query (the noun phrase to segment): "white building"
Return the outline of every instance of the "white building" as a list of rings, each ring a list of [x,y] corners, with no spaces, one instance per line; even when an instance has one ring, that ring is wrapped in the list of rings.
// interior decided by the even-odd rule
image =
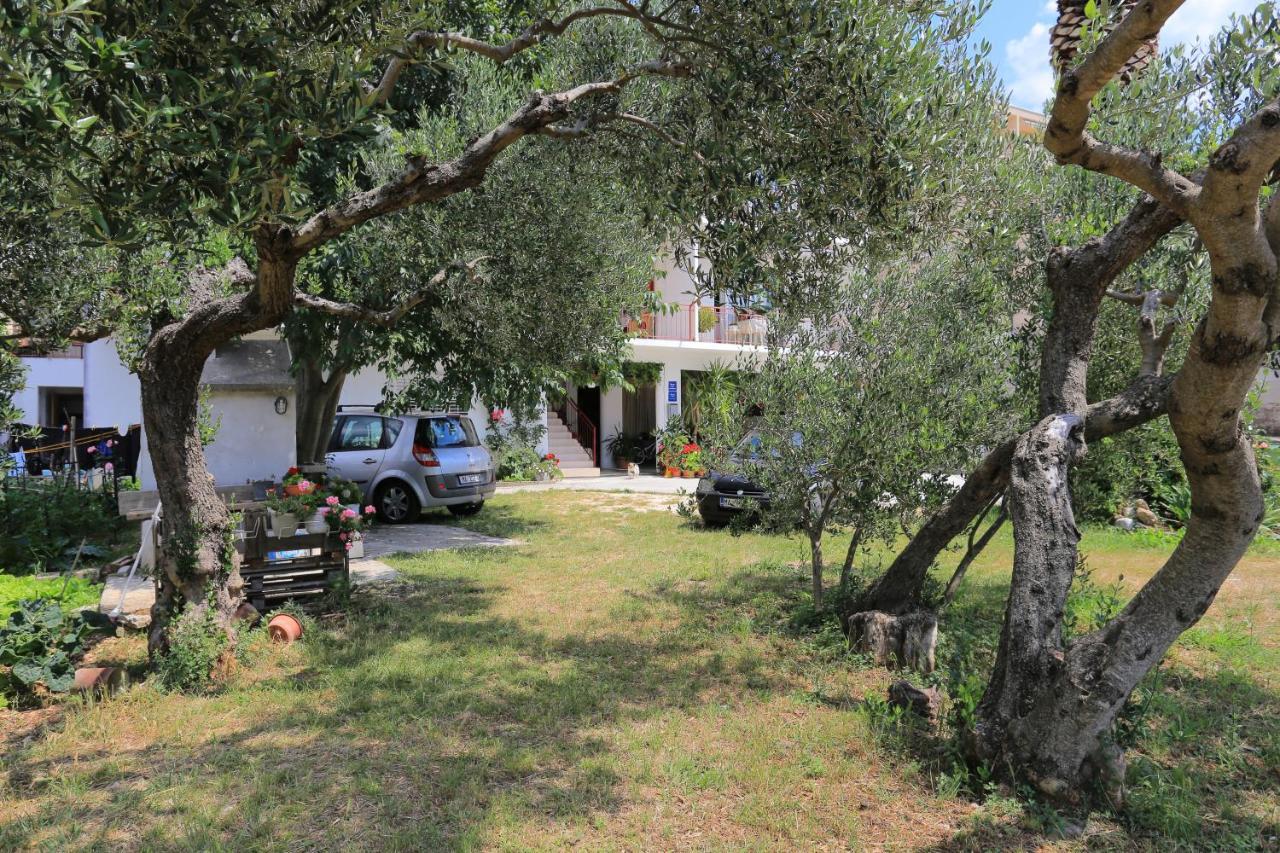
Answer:
[[[685,378],[716,363],[739,369],[748,366],[752,356],[762,351],[767,331],[765,317],[699,298],[691,274],[666,260],[651,286],[668,311],[618,319],[632,333],[630,361],[660,364],[660,380],[652,386],[628,390],[567,386],[564,418],[555,411],[543,413],[547,434],[540,452],[555,451],[568,476],[593,476],[614,465],[606,442],[615,432],[644,433],[659,430],[669,417],[682,411]],[[278,477],[295,462],[295,394],[287,345],[269,330],[220,347],[208,360],[202,376],[211,422],[219,428],[205,455],[218,486]],[[142,422],[139,382],[123,363],[112,341],[104,340],[22,360],[28,369],[27,387],[15,400],[25,423],[57,428],[74,418],[82,428],[128,427]],[[382,398],[386,377],[371,368],[347,378],[341,400],[341,405],[377,404]],[[149,458],[144,451],[138,463],[143,489],[154,487]],[[477,426],[488,425],[487,413],[476,400],[470,415]]]

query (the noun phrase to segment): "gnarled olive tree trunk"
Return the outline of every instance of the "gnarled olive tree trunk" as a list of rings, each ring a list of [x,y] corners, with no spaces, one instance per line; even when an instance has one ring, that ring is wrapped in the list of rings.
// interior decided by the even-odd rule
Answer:
[[[1060,161],[1114,176],[1145,189],[1193,225],[1209,254],[1213,299],[1191,338],[1188,354],[1170,389],[1168,411],[1192,495],[1192,511],[1183,538],[1164,565],[1116,617],[1097,630],[1067,642],[1062,636],[1063,614],[1078,554],[1067,477],[1069,466],[1082,449],[1073,413],[1049,416],[1016,448],[1011,475],[1015,562],[1004,627],[991,682],[979,706],[973,741],[977,756],[1032,782],[1044,793],[1069,805],[1087,803],[1092,782],[1104,782],[1114,797],[1122,795],[1123,755],[1108,739],[1115,719],[1140,679],[1158,663],[1178,636],[1201,619],[1257,532],[1263,513],[1261,489],[1252,449],[1239,418],[1245,398],[1276,335],[1280,206],[1260,204],[1260,189],[1280,157],[1280,101],[1267,104],[1212,155],[1202,181],[1194,181],[1163,167],[1160,157],[1098,142],[1086,131],[1092,101],[1130,55],[1157,32],[1181,0],[1152,0],[1138,5],[1089,58],[1063,75],[1044,141]],[[1160,357],[1157,335],[1144,337],[1144,370],[1159,369]],[[1154,332],[1153,316],[1141,318],[1147,332]]]
[[[149,644],[152,655],[166,648],[166,629],[186,605],[198,612],[211,606],[217,622],[231,632],[233,618],[243,599],[238,555],[233,545],[230,514],[214,487],[199,436],[199,383],[204,364],[217,346],[235,337],[277,325],[292,305],[294,263],[272,261],[270,244],[265,242],[258,249],[263,260],[256,275],[239,259],[222,270],[197,270],[191,277],[187,295],[190,310],[179,318],[158,319],[138,366],[146,439],[162,507],[161,544],[158,554],[158,594],[153,609]],[[228,286],[253,288],[234,297],[220,296]]]
[[[1054,298],[1054,310],[1048,322],[1041,355],[1039,403],[1040,418],[1059,413],[1086,414],[1085,380],[1094,342],[1100,306],[1112,282],[1180,223],[1182,217],[1150,198],[1144,198],[1107,234],[1074,248],[1054,248],[1045,262],[1045,280]],[[1000,443],[971,471],[962,487],[941,509],[928,518],[879,579],[863,595],[853,609],[904,613],[917,607],[924,580],[939,556],[1009,484],[1009,466],[1018,436]],[[1151,398],[1147,388],[1134,387],[1100,406],[1116,405],[1126,410],[1125,417],[1105,417],[1089,439],[1095,439],[1129,429],[1164,414],[1162,402]]]

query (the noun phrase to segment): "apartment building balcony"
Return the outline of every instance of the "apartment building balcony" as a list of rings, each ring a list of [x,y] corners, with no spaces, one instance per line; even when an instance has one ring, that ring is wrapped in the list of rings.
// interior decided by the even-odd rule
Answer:
[[[674,304],[659,312],[646,312],[637,317],[623,316],[624,329],[638,340],[720,344],[761,347],[766,344],[768,335],[768,317],[755,311],[727,306],[706,306],[694,301],[687,304]]]

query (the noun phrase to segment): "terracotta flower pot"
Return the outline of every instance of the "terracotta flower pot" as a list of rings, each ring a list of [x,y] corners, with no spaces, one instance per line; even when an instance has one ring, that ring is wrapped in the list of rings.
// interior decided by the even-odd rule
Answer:
[[[690,470],[683,470],[680,475],[684,478],[693,478],[697,477],[697,472]]]
[[[672,478],[678,476],[678,471],[675,469],[667,466],[664,470],[663,474],[665,478]]]
[[[268,624],[268,632],[273,642],[289,644],[299,639],[302,635],[302,625],[298,619],[289,614],[281,613],[272,617]]]
[[[87,667],[76,669],[74,676],[75,689],[80,691],[93,692],[104,695],[108,695],[115,692],[119,687],[123,676],[123,672],[114,667]]]

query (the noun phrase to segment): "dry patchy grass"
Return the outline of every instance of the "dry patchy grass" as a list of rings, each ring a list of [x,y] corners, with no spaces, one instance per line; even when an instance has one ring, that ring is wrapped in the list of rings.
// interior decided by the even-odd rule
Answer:
[[[166,695],[144,684],[109,702],[66,706],[45,730],[18,732],[6,742],[0,803],[0,849],[277,849],[722,850],[1194,848],[1263,845],[1279,821],[1275,602],[1277,558],[1264,548],[1251,555],[1204,621],[1144,687],[1124,733],[1132,754],[1134,803],[1124,815],[1096,815],[1082,840],[1060,841],[1039,833],[1054,817],[996,788],[972,797],[936,734],[893,721],[876,701],[893,677],[847,654],[829,634],[791,627],[805,604],[799,540],[701,530],[641,499],[544,491],[503,497],[466,525],[484,533],[516,537],[520,545],[393,558],[406,582],[356,593],[347,618],[317,630],[300,646],[270,649],[218,696]],[[944,630],[943,657],[953,665],[981,660],[1000,611],[1011,551],[1004,537],[981,559]],[[1136,584],[1158,566],[1167,548],[1100,531],[1086,539],[1099,580]],[[124,643],[98,650],[103,659],[136,660],[138,646]]]

